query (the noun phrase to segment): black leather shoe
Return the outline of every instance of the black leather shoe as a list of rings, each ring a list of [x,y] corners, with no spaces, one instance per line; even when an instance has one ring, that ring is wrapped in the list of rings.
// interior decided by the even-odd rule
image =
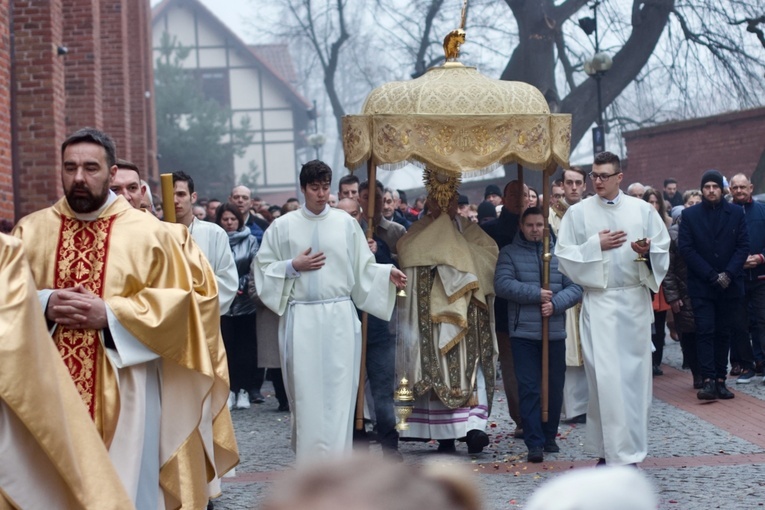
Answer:
[[[543,449],[538,447],[534,447],[529,449],[527,457],[528,462],[535,463],[540,463],[544,461],[543,453]]]
[[[702,387],[697,394],[697,398],[701,400],[716,400],[718,395],[716,385],[714,380],[709,379],[709,380],[704,381]]]
[[[287,403],[282,403],[281,405],[280,403],[277,409],[277,412],[289,412],[290,410],[289,404]]]
[[[456,453],[455,439],[450,439],[448,440],[438,440],[439,445],[437,451],[440,453]]]
[[[716,387],[717,397],[721,399],[732,399],[736,397],[731,391],[727,389],[725,381],[719,381],[719,379],[716,383]]]
[[[560,452],[560,447],[559,447],[554,439],[553,439],[546,441],[544,445],[543,451],[549,453],[556,453]]]
[[[568,420],[567,419],[567,423],[572,424],[585,424],[586,422],[586,413],[574,417]]]
[[[258,391],[254,391],[250,393],[250,403],[254,403],[258,404],[266,402],[265,401],[265,399],[263,395]]]
[[[653,373],[652,371],[653,376],[660,376],[664,374],[660,367],[655,365],[653,367]]]
[[[696,389],[701,389],[703,386],[703,382],[700,376],[694,376],[693,379],[693,388]]]
[[[596,467],[602,467],[606,466],[606,459],[604,458],[599,458],[597,464],[596,462]]]
[[[467,432],[466,439],[466,443],[468,447],[468,454],[477,454],[482,452],[484,447],[488,446],[490,441],[488,435],[483,431],[476,429],[474,429]]]

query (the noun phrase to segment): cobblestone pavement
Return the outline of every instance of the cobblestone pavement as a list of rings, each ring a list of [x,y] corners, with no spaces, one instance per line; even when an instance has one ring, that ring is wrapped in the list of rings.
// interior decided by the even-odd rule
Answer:
[[[654,377],[654,397],[649,426],[649,455],[641,467],[655,487],[660,499],[659,509],[741,509],[762,506],[765,501],[765,408],[765,386],[759,376],[747,385],[737,385],[731,379],[728,384],[737,395],[734,400],[703,403],[696,398],[689,371],[681,371],[680,345],[666,337],[664,376]],[[529,497],[543,482],[569,469],[590,468],[595,460],[583,451],[584,425],[561,424],[558,442],[561,448],[560,454],[547,454],[543,464],[529,464],[525,462],[526,449],[523,441],[512,438],[513,426],[508,416],[504,393],[498,391],[495,395],[489,432],[492,442],[481,455],[469,456],[464,444],[458,444],[457,455],[436,454],[436,443],[401,443],[400,449],[409,465],[435,462],[462,467],[473,474],[475,481],[481,489],[486,509],[522,508]],[[292,468],[294,456],[290,448],[290,415],[276,411],[277,404],[271,386],[265,386],[266,403],[233,413],[241,460],[234,477],[224,479],[223,494],[215,503],[216,510],[255,509],[264,500],[276,479]]]

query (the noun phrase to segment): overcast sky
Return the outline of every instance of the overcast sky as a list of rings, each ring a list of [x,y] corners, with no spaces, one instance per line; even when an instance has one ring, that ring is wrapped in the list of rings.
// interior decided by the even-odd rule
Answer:
[[[198,0],[203,4],[217,17],[240,37],[246,42],[253,42],[249,36],[249,31],[246,27],[245,20],[254,18],[256,13],[255,2],[248,0]],[[151,6],[158,4],[161,0],[151,0]],[[261,3],[265,0],[257,0]]]

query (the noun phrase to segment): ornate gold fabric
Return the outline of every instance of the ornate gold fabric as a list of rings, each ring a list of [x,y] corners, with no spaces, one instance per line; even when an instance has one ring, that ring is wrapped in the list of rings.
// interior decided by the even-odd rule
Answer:
[[[476,225],[459,217],[461,233],[447,214],[440,214],[435,220],[429,215],[415,223],[397,245],[401,267],[409,274],[414,271],[414,296],[417,312],[417,324],[403,324],[404,328],[416,329],[415,337],[403,340],[407,342],[418,342],[420,348],[402,347],[407,351],[419,354],[419,359],[409,359],[410,366],[399,366],[399,372],[410,374],[414,383],[415,396],[420,397],[432,389],[439,399],[450,409],[467,405],[475,387],[475,371],[478,366],[482,368],[489,396],[493,394],[496,348],[492,321],[493,305],[493,274],[498,254],[497,244]],[[447,332],[443,328],[444,324],[457,326]],[[441,333],[437,334],[436,325],[441,325]]]
[[[418,335],[420,339],[420,364],[422,368],[421,377],[414,382],[414,394],[417,399],[432,390],[445,406],[454,409],[466,406],[474,391],[476,367],[480,366],[484,373],[487,395],[493,395],[495,383],[495,357],[491,323],[488,309],[480,307],[474,302],[469,303],[467,318],[467,326],[460,341],[466,346],[463,350],[451,349],[446,354],[442,354],[432,340],[434,336],[430,307],[430,298],[436,271],[426,267],[417,267],[417,277],[416,298],[418,302]],[[440,360],[442,356],[446,358],[448,380],[457,383],[453,386],[447,385]],[[466,388],[458,384],[460,380],[471,381]],[[489,413],[493,404],[489,398]]]
[[[386,83],[370,93],[360,115],[343,117],[343,139],[346,167],[354,169],[374,155],[375,162],[383,168],[394,169],[407,163],[417,163],[442,172],[460,175],[484,173],[506,163],[517,162],[534,169],[543,169],[553,162],[568,168],[571,116],[567,114],[551,114],[543,95],[534,87],[526,83],[494,80],[482,75],[474,68],[451,62],[441,67],[431,69],[421,77],[411,81]]]
[[[35,290],[35,286],[19,240],[0,234],[0,348],[0,399],[23,424],[23,430],[4,430],[4,439],[13,447],[34,444],[45,453],[31,460],[33,472],[25,472],[18,466],[7,466],[22,484],[29,483],[24,495],[33,498],[35,491],[57,491],[55,498],[60,508],[92,508],[121,510],[133,508],[132,502],[126,493],[115,471],[99,434],[87,413],[64,365],[58,355],[47,329]],[[43,472],[55,473],[64,483],[43,487],[38,485]],[[9,493],[0,489],[0,500],[10,498]],[[39,400],[44,395],[44,406]]]
[[[113,233],[109,237],[107,272],[103,288],[103,298],[122,326],[149,348],[161,356],[162,404],[160,439],[160,483],[164,489],[167,508],[205,508],[208,496],[207,484],[215,478],[210,467],[216,465],[220,475],[238,462],[232,424],[224,401],[229,392],[224,350],[220,346],[217,287],[208,264],[200,259],[201,254],[184,226],[163,224],[149,215],[133,209],[121,196],[101,214],[100,219],[114,217]],[[28,253],[37,289],[53,288],[56,279],[56,259],[58,235],[50,235],[60,229],[62,216],[74,219],[74,215],[63,198],[54,206],[35,213],[21,220],[13,233],[35,248]],[[113,436],[120,408],[118,388],[109,379],[97,392],[102,406],[103,426],[102,433],[106,445]],[[206,451],[200,429],[203,419],[213,419],[213,451]],[[111,367],[104,354],[99,354],[99,367]],[[204,418],[207,404],[212,416]]]
[[[88,222],[62,216],[57,251],[54,289],[63,289],[81,285],[91,292],[102,298],[103,288],[108,249],[108,238],[115,217],[110,217]],[[100,344],[97,330],[73,329],[61,326],[54,331],[54,341],[76,387],[92,418],[96,417],[97,400],[95,396],[98,373],[97,369]]]

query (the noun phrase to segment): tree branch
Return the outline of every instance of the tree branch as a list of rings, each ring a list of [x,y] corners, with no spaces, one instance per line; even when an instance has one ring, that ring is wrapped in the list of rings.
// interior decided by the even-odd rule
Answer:
[[[554,18],[559,26],[565,21],[569,19],[583,7],[587,5],[589,0],[567,0],[554,8],[551,17]]]
[[[664,30],[674,6],[674,0],[655,0],[642,6],[639,23],[635,24],[629,38],[618,53],[614,56],[612,69],[601,78],[603,106],[610,105],[635,78],[643,68],[651,56]],[[562,101],[561,112],[572,113],[572,128],[571,142],[574,147],[581,139],[597,117],[597,111],[593,106],[597,101],[596,80],[588,79],[571,91]]]
[[[430,33],[432,29],[434,19],[440,10],[443,4],[443,0],[432,0],[425,17],[422,36],[419,45],[415,58],[415,75],[420,75],[426,71],[427,67],[425,67],[425,55],[432,42],[430,39]]]
[[[567,83],[569,87],[569,90],[573,90],[576,86],[574,79],[574,69],[567,55],[567,50],[564,39],[563,34],[561,30],[557,30],[555,34],[555,42],[558,54],[558,57],[563,67],[565,74]]]

